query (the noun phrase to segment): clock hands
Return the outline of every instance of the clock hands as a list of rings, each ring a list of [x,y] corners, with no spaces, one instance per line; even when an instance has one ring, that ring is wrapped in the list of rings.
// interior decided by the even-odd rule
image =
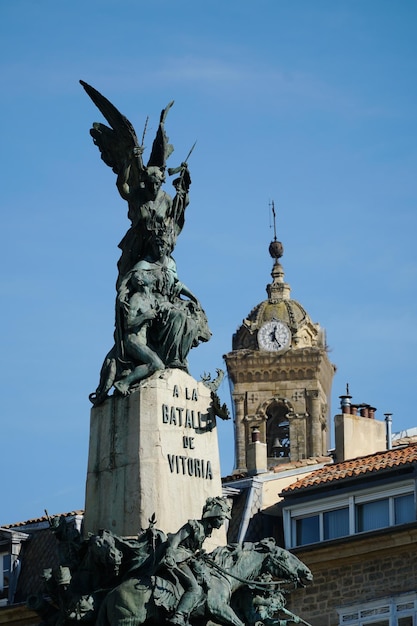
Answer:
[[[276,335],[276,327],[274,327],[272,332],[270,334],[271,341],[275,343],[279,349],[280,348],[283,347],[282,346],[278,340],[277,336]]]

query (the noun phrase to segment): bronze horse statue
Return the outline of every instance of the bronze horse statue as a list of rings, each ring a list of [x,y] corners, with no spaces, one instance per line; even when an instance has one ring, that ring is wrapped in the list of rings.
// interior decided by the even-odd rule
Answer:
[[[201,600],[190,616],[190,622],[205,624],[209,619],[230,626],[246,626],[233,607],[233,594],[238,590],[254,588],[271,590],[274,580],[280,582],[280,595],[284,586],[302,587],[312,582],[312,573],[297,557],[276,545],[274,539],[268,538],[255,543],[234,544],[217,548],[210,554],[199,558],[195,565],[199,568],[203,582]],[[140,626],[148,622],[159,623],[168,619],[174,612],[179,600],[178,581],[174,583],[158,575],[154,576],[147,575],[127,579],[107,594],[100,609],[96,626]],[[269,583],[261,582],[268,579]]]

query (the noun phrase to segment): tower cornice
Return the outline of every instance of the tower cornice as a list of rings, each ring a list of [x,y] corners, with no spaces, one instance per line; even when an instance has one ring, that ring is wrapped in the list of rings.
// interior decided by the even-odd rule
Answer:
[[[317,348],[302,348],[295,350],[290,350],[285,354],[278,356],[273,353],[254,350],[235,350],[224,355],[229,375],[233,383],[260,380],[265,382],[271,380],[279,380],[284,381],[294,378],[298,380],[309,379],[324,375],[326,379],[332,378],[335,370],[334,365],[330,362],[326,350]]]

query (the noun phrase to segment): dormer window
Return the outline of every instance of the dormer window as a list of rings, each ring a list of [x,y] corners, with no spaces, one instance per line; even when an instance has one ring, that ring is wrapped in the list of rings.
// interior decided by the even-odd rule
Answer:
[[[29,538],[29,534],[7,528],[0,528],[0,607],[9,604],[13,604],[16,587],[20,569],[19,560],[19,556],[22,544]]]

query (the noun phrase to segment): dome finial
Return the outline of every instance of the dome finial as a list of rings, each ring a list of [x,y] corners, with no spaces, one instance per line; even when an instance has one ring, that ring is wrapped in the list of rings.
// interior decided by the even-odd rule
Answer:
[[[269,203],[273,222],[274,234],[274,239],[269,246],[269,251],[270,255],[274,260],[274,262],[271,274],[273,282],[267,285],[266,289],[267,291],[269,301],[273,303],[283,299],[286,300],[290,299],[290,290],[289,285],[284,282],[284,270],[279,260],[283,255],[284,249],[282,243],[276,239],[276,217],[274,200]]]
[[[270,206],[272,214],[273,221],[274,237],[274,241],[278,240],[277,239],[276,234],[276,216],[274,200],[270,201]]]
[[[276,231],[276,215],[274,201],[272,200],[269,205],[270,207],[272,216],[274,233],[274,237],[273,241],[269,244],[269,252],[272,258],[277,259],[282,258],[284,250],[283,246],[281,242],[277,240]]]

